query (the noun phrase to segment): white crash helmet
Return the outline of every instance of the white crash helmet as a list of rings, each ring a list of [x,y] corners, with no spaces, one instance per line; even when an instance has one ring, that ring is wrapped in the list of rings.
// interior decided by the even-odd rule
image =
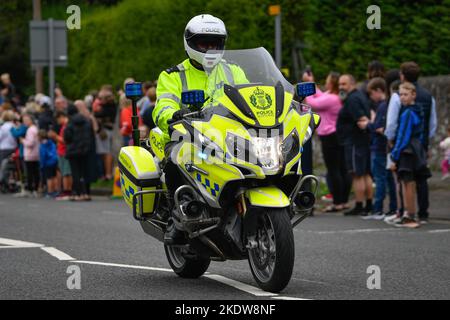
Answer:
[[[227,32],[224,22],[218,18],[208,14],[204,14],[193,17],[186,26],[184,34],[184,47],[189,58],[197,62],[207,68],[212,68],[221,60],[225,46],[225,42],[227,38]],[[204,49],[205,45],[215,48],[207,51]],[[201,48],[200,45],[204,45]]]

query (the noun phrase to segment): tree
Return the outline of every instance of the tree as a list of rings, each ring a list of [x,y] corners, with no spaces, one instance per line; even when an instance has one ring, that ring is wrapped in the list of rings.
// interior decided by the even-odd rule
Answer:
[[[32,76],[29,61],[28,28],[28,20],[31,20],[32,12],[31,1],[11,0],[0,2],[0,73],[9,73],[13,81],[19,90],[30,84]]]

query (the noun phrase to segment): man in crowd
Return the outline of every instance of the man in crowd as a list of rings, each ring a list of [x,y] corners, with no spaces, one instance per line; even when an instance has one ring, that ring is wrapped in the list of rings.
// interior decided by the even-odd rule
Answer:
[[[352,75],[346,74],[339,77],[339,84],[340,96],[344,101],[344,105],[339,114],[337,124],[337,130],[340,143],[344,146],[345,154],[345,159],[347,168],[352,175],[354,192],[355,192],[356,204],[354,208],[344,214],[347,215],[366,215],[372,211],[372,202],[373,194],[372,179],[370,175],[370,136],[367,127],[370,116],[370,112],[368,102],[363,93],[357,89],[355,80]],[[366,200],[366,205],[364,209],[363,205],[364,200]]]

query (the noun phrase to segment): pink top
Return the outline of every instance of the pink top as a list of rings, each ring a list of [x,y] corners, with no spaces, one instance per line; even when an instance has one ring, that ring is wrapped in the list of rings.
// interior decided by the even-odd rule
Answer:
[[[324,136],[329,135],[336,132],[336,124],[339,112],[342,107],[342,103],[338,95],[333,93],[323,92],[318,88],[317,88],[316,94],[312,96],[306,98],[305,102],[311,106],[321,117],[321,121],[320,125],[317,129],[317,134],[320,136]]]
[[[23,141],[24,151],[24,160],[27,161],[39,161],[39,147],[38,130],[36,126],[32,124],[27,130],[26,135]]]
[[[446,159],[447,158],[450,159],[450,137],[448,137],[441,142],[440,143],[440,148],[444,150]]]

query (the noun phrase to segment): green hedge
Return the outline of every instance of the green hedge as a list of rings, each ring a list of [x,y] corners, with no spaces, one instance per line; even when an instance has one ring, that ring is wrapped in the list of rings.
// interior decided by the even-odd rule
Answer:
[[[69,97],[77,98],[105,83],[120,85],[124,78],[131,76],[139,80],[156,79],[161,71],[185,59],[182,36],[185,25],[192,16],[202,13],[211,13],[225,20],[229,33],[228,48],[233,49],[263,46],[273,53],[274,33],[274,19],[267,15],[268,6],[277,2],[272,0],[210,0],[206,2],[198,0],[180,1],[154,0],[65,1],[43,0],[44,18],[66,19],[65,7],[69,3],[78,3],[82,10],[82,30],[69,31],[69,67],[57,69],[57,80]],[[415,60],[420,64],[425,75],[450,74],[450,0],[430,1],[389,0],[385,1],[360,0],[337,1],[333,0],[278,0],[283,12],[283,66],[290,68],[292,78],[293,64],[291,48],[298,39],[308,46],[302,51],[307,64],[311,65],[319,80],[323,79],[330,70],[353,73],[359,79],[364,79],[368,62],[378,58],[389,68],[397,68],[402,61]],[[3,49],[0,55],[0,67],[2,71],[18,64],[18,56],[23,65],[17,71],[28,72],[28,40],[25,33],[31,9],[29,4],[23,9],[23,3],[32,1],[7,0],[17,5],[5,5],[5,1],[0,1],[0,16],[7,25],[21,25],[21,40],[17,41],[18,34],[3,35],[3,43],[11,42],[15,44],[13,51]],[[379,5],[382,13],[381,30],[368,30],[366,26],[366,8],[373,4]],[[15,7],[27,15],[14,14]],[[27,80],[32,83],[32,77],[26,75]],[[5,17],[5,7],[10,13]]]
[[[307,30],[305,34],[305,40],[311,45],[311,49],[305,51],[306,58],[323,77],[331,69],[343,72],[351,72],[361,79],[365,76],[367,63],[372,60],[377,59],[381,61],[389,68],[398,68],[401,62],[413,60],[420,64],[424,75],[450,74],[450,1],[421,1],[399,0],[379,1],[367,0],[361,1],[355,0],[345,1],[345,5],[338,4],[342,1],[322,0],[310,2],[306,19]],[[381,9],[381,30],[368,30],[366,26],[366,8],[372,4],[377,4]]]
[[[186,22],[194,15],[205,12],[220,16],[225,22],[229,31],[228,49],[245,48],[263,46],[273,52],[273,19],[267,15],[268,5],[274,2],[267,0],[254,1],[240,0],[213,0],[206,2],[198,0],[182,1],[146,0],[125,0],[116,6],[96,12],[83,20],[82,31],[70,31],[70,67],[57,72],[65,89],[70,95],[79,96],[104,83],[120,84],[125,77],[132,76],[139,80],[156,79],[160,71],[177,63],[185,57],[182,39],[182,35]],[[365,77],[367,64],[370,60],[379,59],[389,68],[398,67],[400,62],[408,60],[418,61],[426,75],[445,74],[450,72],[448,60],[450,53],[450,1],[418,1],[392,0],[377,4],[381,7],[381,30],[368,30],[366,26],[367,15],[366,10],[369,5],[374,4],[372,0],[358,1],[345,1],[323,0],[319,1],[293,0],[279,0],[283,13],[283,59],[285,66],[292,69],[291,47],[296,40],[301,40],[309,47],[303,51],[306,62],[312,66],[320,80],[331,70],[354,73],[360,80]]]
[[[81,96],[91,89],[96,88],[105,83],[120,85],[125,78],[131,76],[140,80],[156,79],[161,71],[178,63],[185,58],[183,43],[183,31],[188,20],[193,16],[203,12],[209,12],[221,16],[227,23],[230,35],[229,48],[253,47],[267,44],[269,35],[273,33],[270,26],[259,29],[262,19],[270,20],[265,17],[265,9],[255,10],[253,5],[241,0],[227,0],[225,8],[222,1],[210,1],[205,9],[204,2],[196,0],[178,3],[174,1],[154,0],[126,0],[116,6],[82,19],[82,29],[69,31],[69,68],[57,70],[58,79],[66,92],[71,96]]]

